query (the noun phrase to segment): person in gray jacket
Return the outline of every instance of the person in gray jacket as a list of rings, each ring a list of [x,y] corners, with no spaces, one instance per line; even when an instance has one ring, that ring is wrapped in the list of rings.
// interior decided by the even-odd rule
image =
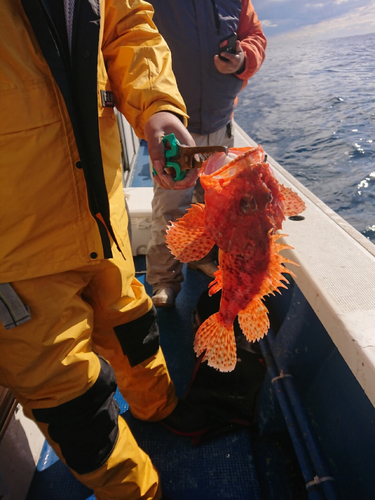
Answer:
[[[219,145],[233,147],[233,136],[232,121],[237,95],[247,82],[260,68],[265,57],[266,41],[261,25],[250,0],[194,0],[190,2],[183,0],[149,0],[155,10],[154,20],[156,25],[171,49],[173,70],[176,77],[179,89],[185,101],[189,117],[188,128],[198,146]],[[153,302],[156,307],[172,307],[183,282],[182,264],[173,257],[165,243],[165,230],[168,223],[182,217],[192,202],[204,202],[204,192],[198,180],[194,188],[179,191],[163,189],[154,182],[154,194],[152,204],[152,217],[151,236],[146,255],[147,269],[146,279],[153,288]],[[188,263],[189,267],[199,269],[211,277],[217,269],[212,252],[199,262]],[[219,42],[233,33],[237,33],[236,53],[225,53],[222,60],[218,55]]]

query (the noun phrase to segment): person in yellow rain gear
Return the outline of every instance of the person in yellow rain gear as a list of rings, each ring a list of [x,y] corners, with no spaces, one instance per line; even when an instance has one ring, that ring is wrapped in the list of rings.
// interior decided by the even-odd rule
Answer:
[[[0,7],[2,26],[0,33],[0,148],[0,194],[1,202],[0,235],[0,384],[11,389],[28,417],[35,421],[57,454],[79,480],[94,491],[98,500],[161,499],[162,495],[158,474],[149,457],[139,448],[119,411],[114,395],[117,383],[135,418],[152,421],[162,421],[173,430],[188,434],[199,433],[205,416],[189,414],[178,402],[159,343],[155,309],[142,284],[136,280],[128,234],[120,160],[120,145],[114,105],[124,114],[139,136],[146,139],[160,186],[171,189],[184,189],[195,184],[196,172],[190,172],[183,181],[176,183],[163,169],[165,162],[161,140],[164,134],[174,133],[181,143],[195,145],[186,128],[186,110],[172,73],[170,51],[152,22],[153,8],[142,0],[79,0],[2,0]]]

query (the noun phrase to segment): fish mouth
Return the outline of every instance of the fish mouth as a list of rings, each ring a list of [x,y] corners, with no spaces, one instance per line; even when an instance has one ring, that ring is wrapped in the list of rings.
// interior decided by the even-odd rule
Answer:
[[[209,158],[203,165],[200,172],[200,175],[213,175],[224,167],[227,167],[231,162],[240,156],[236,154],[229,150],[228,154],[221,152],[216,153]]]
[[[227,154],[223,152],[218,152],[209,157],[204,163],[200,171],[200,175],[212,175],[218,172],[223,168],[225,172],[230,165],[230,164],[234,162],[238,157],[242,155],[246,155],[249,151],[244,151],[240,149],[230,148]],[[227,174],[230,175],[230,173]]]
[[[205,161],[199,173],[202,185],[205,190],[218,184],[222,186],[226,185],[235,175],[247,165],[256,164],[265,160],[265,154],[261,146],[252,148],[230,148],[227,154],[220,152],[214,154]]]

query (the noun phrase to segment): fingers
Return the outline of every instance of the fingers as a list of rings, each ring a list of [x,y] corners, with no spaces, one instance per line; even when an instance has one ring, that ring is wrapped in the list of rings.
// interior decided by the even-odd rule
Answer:
[[[186,189],[194,185],[197,177],[197,172],[188,172],[182,181],[174,181],[173,175],[164,170],[166,163],[164,146],[162,140],[164,136],[174,132],[177,140],[182,144],[190,146],[196,146],[192,137],[178,117],[172,113],[168,112],[160,112],[152,115],[145,125],[145,135],[148,145],[148,150],[151,162],[156,173],[153,178],[163,189]]]
[[[228,52],[224,52],[220,55],[227,59],[224,61],[217,55],[214,56],[214,61],[215,65],[219,72],[225,74],[229,74],[237,72],[244,64],[244,53],[242,49],[239,41],[237,39],[236,48],[237,54],[232,54]]]
[[[174,188],[172,189],[179,190],[187,189],[195,185],[197,178],[199,173],[197,168],[192,169],[188,170],[187,169],[184,179],[180,181],[176,181],[174,184]]]
[[[185,176],[183,180],[175,182],[173,178],[175,174],[168,174],[164,171],[158,174],[159,175],[154,175],[153,179],[162,187],[165,189],[169,189],[180,190],[187,189],[195,185],[198,175],[198,169],[195,168],[185,171]],[[155,164],[154,166],[156,171]]]
[[[162,188],[167,189],[174,189],[174,187],[175,181],[174,181],[172,176],[166,172],[165,171],[162,162],[158,160],[151,160],[153,165],[154,171],[154,176],[153,178],[157,184],[159,184]],[[149,151],[150,157],[151,158],[152,158],[151,154]]]

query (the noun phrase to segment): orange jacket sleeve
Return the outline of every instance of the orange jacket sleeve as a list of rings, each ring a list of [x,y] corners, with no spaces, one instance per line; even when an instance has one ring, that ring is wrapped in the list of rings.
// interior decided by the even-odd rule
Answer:
[[[240,40],[242,49],[244,51],[246,60],[244,71],[236,76],[240,79],[244,81],[244,87],[246,84],[248,79],[252,77],[260,68],[265,58],[265,52],[267,44],[266,38],[263,32],[261,24],[250,0],[242,0],[242,7],[238,29],[238,39]]]

